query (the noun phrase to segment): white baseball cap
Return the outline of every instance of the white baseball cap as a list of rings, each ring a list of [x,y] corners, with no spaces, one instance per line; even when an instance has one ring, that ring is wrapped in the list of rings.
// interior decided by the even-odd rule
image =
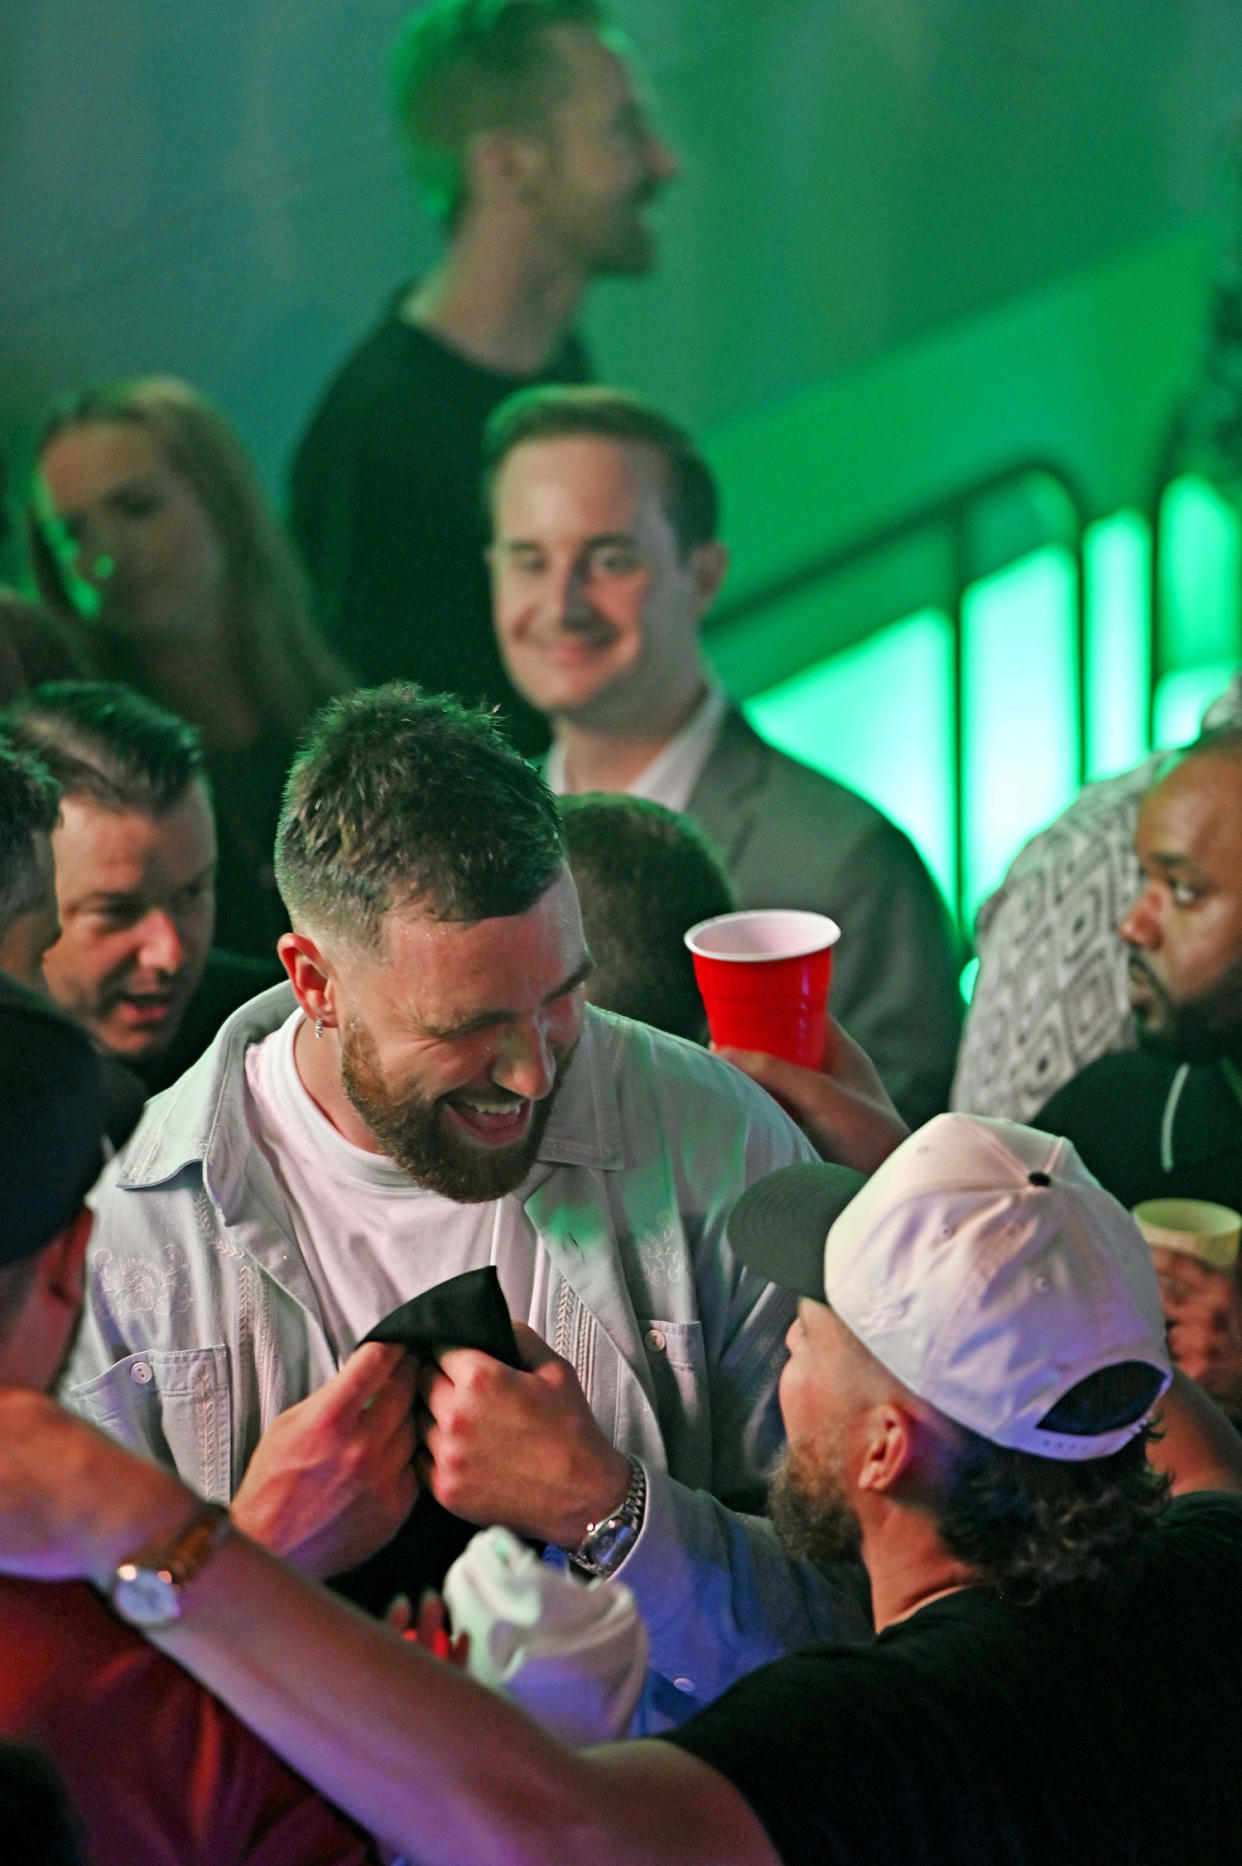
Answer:
[[[950,1113],[936,1118],[907,1138],[869,1179],[845,1167],[807,1162],[770,1174],[743,1194],[729,1220],[729,1242],[739,1259],[773,1282],[828,1305],[890,1373],[939,1412],[997,1444],[1054,1459],[1079,1460],[1110,1455],[1135,1435],[1172,1378],[1159,1293],[1148,1250],[1130,1214],[1087,1173],[1070,1142],[1006,1121]],[[1125,1364],[1134,1369],[1136,1394],[1088,1430],[1055,1415],[1061,1402],[1088,1377]]]

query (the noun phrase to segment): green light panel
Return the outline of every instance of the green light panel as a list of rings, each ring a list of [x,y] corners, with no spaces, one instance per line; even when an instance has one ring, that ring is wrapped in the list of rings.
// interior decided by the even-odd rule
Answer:
[[[743,709],[755,729],[778,748],[865,794],[911,835],[947,896],[952,896],[951,638],[948,617],[929,609],[876,633],[861,644],[815,665],[746,702]]]
[[[1089,527],[1085,543],[1087,574],[1088,778],[1104,778],[1130,769],[1146,755],[1146,702],[1149,650],[1146,622],[1150,584],[1150,528],[1141,514],[1127,509]]]
[[[1158,689],[1155,708],[1156,742],[1160,747],[1173,748],[1188,743],[1198,736],[1204,711],[1222,692],[1237,669],[1237,656],[1229,660],[1177,670],[1163,678]]]
[[[1171,484],[1166,493],[1162,511],[1162,564],[1161,575],[1164,630],[1162,658],[1169,667],[1184,668],[1238,661],[1239,606],[1242,595],[1242,556],[1236,512],[1211,485],[1189,475]]]
[[[964,781],[969,804],[966,835],[964,904],[969,924],[982,898],[998,884],[1016,847],[1061,811],[1075,793],[1075,769],[1072,617],[1074,566],[1068,552],[1048,546],[971,587],[964,606],[967,737]]]
[[[1074,566],[1071,554],[1052,545],[973,585],[964,603],[967,819],[964,898],[968,922],[1026,839],[1058,814],[1074,796],[1076,759],[1073,630]],[[749,699],[744,710],[756,729],[778,747],[870,797],[910,834],[948,897],[952,898],[952,663],[948,616],[929,608]],[[1234,511],[1204,481],[1182,480],[1166,496],[1163,571],[1170,671],[1159,684],[1156,711],[1157,743],[1171,747],[1195,737],[1204,708],[1223,690],[1242,658],[1242,538]],[[1090,526],[1084,544],[1087,573],[1088,777],[1102,777],[1130,768],[1145,756],[1150,557],[1148,525],[1139,513],[1126,509]]]

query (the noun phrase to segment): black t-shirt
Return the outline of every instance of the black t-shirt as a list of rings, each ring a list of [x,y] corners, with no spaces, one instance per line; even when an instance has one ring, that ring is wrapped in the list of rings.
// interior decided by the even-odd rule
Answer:
[[[1051,1097],[1031,1122],[1034,1127],[1071,1139],[1086,1167],[1128,1209],[1143,1200],[1162,1197],[1188,1197],[1213,1200],[1242,1211],[1242,1108],[1218,1065],[1194,1065],[1182,1074],[1178,1060],[1152,1048],[1100,1057]],[[1172,1164],[1162,1163],[1167,1148]]]
[[[931,1603],[863,1649],[816,1648],[754,1672],[668,1740],[702,1759],[731,1781],[750,1803],[786,1866],[1158,1866],[1215,1866],[1242,1856],[1242,1776],[1235,1747],[1242,1722],[1242,1499],[1203,1493],[1170,1506],[1142,1573],[1123,1583],[1066,1587],[1035,1608],[1010,1607],[990,1588],[967,1589]]]
[[[335,377],[298,446],[292,472],[290,525],[312,580],[320,624],[343,660],[366,685],[401,676],[428,688],[502,706],[512,734],[525,751],[540,751],[549,741],[543,718],[516,696],[508,682],[494,637],[483,552],[488,538],[479,495],[482,432],[493,409],[508,395],[535,382],[583,382],[589,373],[583,346],[572,334],[543,372],[528,378],[498,373],[473,362],[400,315],[409,284],[395,295],[383,319]]]

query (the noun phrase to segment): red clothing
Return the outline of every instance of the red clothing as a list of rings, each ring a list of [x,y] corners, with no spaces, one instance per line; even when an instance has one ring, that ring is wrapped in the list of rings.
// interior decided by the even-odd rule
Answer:
[[[90,1586],[0,1579],[0,1735],[42,1746],[56,1765],[88,1831],[93,1866],[374,1866],[376,1856],[355,1828],[296,1776],[202,1687],[113,1616]]]

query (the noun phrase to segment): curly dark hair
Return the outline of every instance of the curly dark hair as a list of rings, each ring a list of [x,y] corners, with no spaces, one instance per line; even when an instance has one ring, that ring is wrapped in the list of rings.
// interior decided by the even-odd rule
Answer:
[[[1080,1580],[1094,1581],[1124,1571],[1146,1552],[1148,1537],[1168,1501],[1170,1480],[1147,1462],[1147,1447],[1153,1429],[1149,1425],[1112,1455],[1083,1461],[1053,1459],[1004,1448],[962,1428],[960,1453],[937,1513],[938,1530],[946,1548],[1017,1605],[1032,1605],[1052,1589]]]
[[[466,922],[525,913],[556,880],[565,857],[557,803],[538,773],[509,745],[493,716],[465,708],[446,696],[425,696],[413,683],[393,682],[333,701],[318,716],[287,780],[277,837],[275,867],[280,893],[294,925],[333,931],[367,950],[378,947],[384,917],[391,908],[416,903],[434,918]]]

